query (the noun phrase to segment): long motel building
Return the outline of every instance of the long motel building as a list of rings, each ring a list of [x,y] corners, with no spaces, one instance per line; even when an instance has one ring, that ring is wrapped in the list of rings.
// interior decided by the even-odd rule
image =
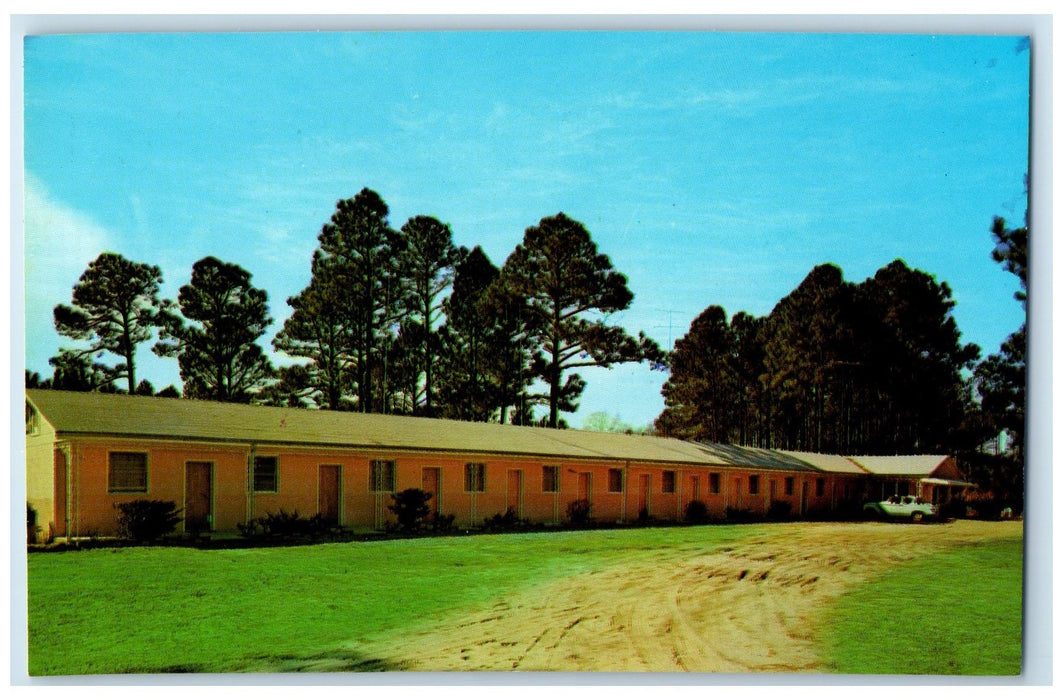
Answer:
[[[197,400],[44,390],[26,391],[26,468],[28,505],[35,513],[41,541],[117,535],[118,504],[139,499],[173,501],[182,512],[178,532],[236,533],[240,524],[282,510],[321,518],[353,530],[382,530],[395,518],[388,508],[397,492],[415,487],[433,494],[428,503],[434,514],[453,515],[455,526],[473,528],[510,508],[517,517],[540,525],[566,522],[569,503],[585,499],[596,522],[681,521],[690,502],[703,501],[711,518],[722,519],[730,512],[764,517],[775,508],[801,519],[853,512],[866,500],[881,500],[891,495],[915,495],[940,504],[971,488],[948,455],[846,456],[753,448],[652,436],[527,427],[414,417],[244,405]]]

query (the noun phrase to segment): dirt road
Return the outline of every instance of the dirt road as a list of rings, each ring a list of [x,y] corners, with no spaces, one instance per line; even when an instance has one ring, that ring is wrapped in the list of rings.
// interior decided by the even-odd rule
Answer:
[[[899,563],[957,544],[1020,534],[1022,524],[960,521],[948,524],[830,523],[791,523],[768,526],[771,535],[711,553],[688,550],[665,553],[650,564],[642,557],[628,564],[526,590],[493,604],[449,619],[444,624],[360,651],[408,671],[627,671],[808,672],[817,670],[813,633],[818,616],[845,590]]]

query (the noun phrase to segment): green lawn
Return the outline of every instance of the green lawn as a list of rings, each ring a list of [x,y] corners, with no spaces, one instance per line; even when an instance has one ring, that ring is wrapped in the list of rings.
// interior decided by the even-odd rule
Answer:
[[[238,550],[201,550],[178,548],[131,548],[31,554],[28,561],[30,675],[69,675],[111,673],[218,672],[296,668],[322,658],[349,658],[348,670],[388,669],[387,660],[357,657],[357,649],[373,639],[384,639],[450,616],[465,607],[489,603],[520,587],[614,566],[658,562],[668,552],[698,554],[746,539],[779,536],[778,526],[711,526],[454,537]],[[1019,672],[1021,616],[1022,544],[1020,538],[955,549],[905,565],[845,596],[822,627],[823,669],[843,673],[939,673],[1010,674]]]
[[[1022,589],[1023,540],[1017,538],[958,548],[899,567],[842,598],[823,625],[822,645],[824,662],[832,672],[860,674],[915,674],[1016,675],[1021,669]]]
[[[59,675],[142,672],[221,672],[262,668],[315,657],[380,635],[395,634],[405,626],[417,626],[465,605],[488,602],[517,587],[652,556],[665,548],[702,551],[760,533],[759,528],[698,527],[499,535],[336,544],[302,547],[204,551],[179,548],[136,548],[31,554],[28,566],[30,675]],[[352,658],[350,669],[383,669],[378,660]]]

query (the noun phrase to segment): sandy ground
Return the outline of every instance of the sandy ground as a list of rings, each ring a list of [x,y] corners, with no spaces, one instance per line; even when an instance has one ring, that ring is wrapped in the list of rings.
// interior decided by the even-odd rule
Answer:
[[[627,564],[519,592],[480,609],[459,614],[429,629],[368,648],[359,648],[360,653],[387,660],[389,667],[412,671],[592,671],[817,672],[813,632],[817,618],[847,589],[898,564],[951,545],[1022,533],[1022,524],[961,521],[947,524],[836,523],[792,523],[769,526],[776,534],[710,553],[692,548],[664,553],[650,564],[643,553]]]

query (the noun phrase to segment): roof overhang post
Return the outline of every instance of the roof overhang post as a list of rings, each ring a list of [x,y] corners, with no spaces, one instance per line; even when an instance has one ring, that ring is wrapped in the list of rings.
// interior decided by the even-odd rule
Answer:
[[[247,463],[247,482],[246,505],[246,516],[248,527],[251,523],[254,518],[254,511],[255,507],[254,500],[254,464],[256,447],[254,443],[249,444]]]
[[[63,533],[68,543],[72,541],[72,528],[73,517],[71,503],[73,492],[72,480],[73,474],[73,451],[69,442],[56,442],[54,450],[63,456],[64,481],[63,488]]]

